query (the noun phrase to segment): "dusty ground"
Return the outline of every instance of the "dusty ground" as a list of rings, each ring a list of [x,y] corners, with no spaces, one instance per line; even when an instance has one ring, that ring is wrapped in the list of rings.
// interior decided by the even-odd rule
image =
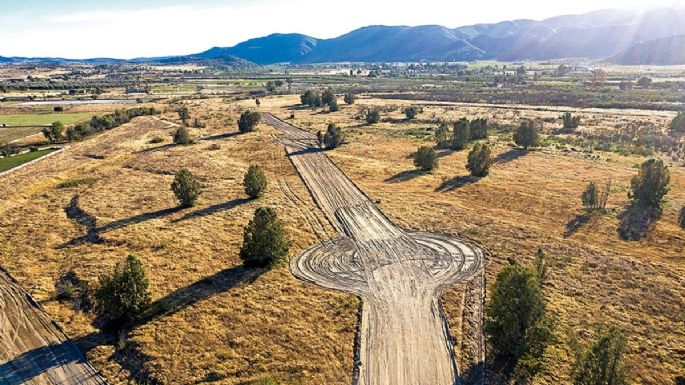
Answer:
[[[72,147],[48,163],[39,163],[2,179],[0,210],[0,262],[46,309],[83,348],[111,383],[125,383],[131,373],[148,374],[167,383],[244,383],[270,373],[283,383],[350,384],[358,302],[353,296],[303,283],[281,269],[254,277],[238,267],[242,229],[258,204],[275,206],[294,238],[293,256],[317,242],[311,212],[331,235],[333,231],[311,200],[307,190],[284,155],[283,147],[272,142],[276,131],[262,124],[258,133],[242,136],[221,135],[234,132],[238,109],[255,106],[249,100],[230,105],[220,98],[185,102],[208,126],[192,133],[215,138],[185,147],[168,146],[172,129],[166,124],[147,117]],[[682,167],[672,166],[672,186],[663,216],[652,233],[640,242],[620,241],[617,234],[620,213],[626,205],[629,182],[642,158],[603,153],[588,154],[547,149],[524,154],[493,138],[498,159],[487,179],[465,179],[465,153],[441,153],[439,169],[431,174],[414,173],[410,155],[419,145],[430,143],[411,132],[431,126],[430,117],[448,112],[427,107],[417,123],[393,122],[365,128],[353,118],[359,106],[344,106],[335,114],[296,110],[294,123],[314,131],[323,130],[329,120],[341,123],[350,142],[328,155],[401,228],[469,236],[482,244],[490,254],[486,277],[490,282],[509,256],[530,262],[538,246],[543,246],[551,263],[550,276],[546,291],[559,328],[546,372],[535,380],[538,384],[567,383],[571,358],[568,343],[574,335],[587,342],[593,335],[595,321],[621,326],[630,332],[629,357],[634,383],[671,384],[676,376],[685,375],[684,280],[685,233],[676,224],[677,210],[685,204],[685,173]],[[73,269],[81,279],[95,285],[98,277],[131,252],[143,260],[150,276],[152,295],[157,304],[172,310],[133,331],[129,340],[107,345],[91,325],[91,315],[75,310],[72,303],[54,301],[56,279]],[[608,215],[578,228],[569,225],[580,212],[579,194],[590,180],[601,182],[610,176],[614,180]],[[184,211],[169,211],[176,204],[169,189],[173,172],[184,166],[199,175],[206,189],[199,207]],[[452,333],[457,341],[473,327],[462,319],[470,291],[458,287],[442,296]],[[267,195],[258,202],[242,202],[241,177],[251,162],[265,166],[270,182]],[[66,216],[65,208],[74,203],[95,222],[104,243],[62,246],[87,234],[89,220],[80,224]],[[449,117],[499,114],[502,120],[549,112],[529,110],[519,113],[500,109],[452,107]],[[262,109],[287,118],[298,97],[262,100]],[[56,188],[61,181],[93,176],[97,181],[68,189]],[[629,114],[604,118],[600,113],[596,125],[611,127],[614,119],[632,119]],[[164,144],[148,144],[155,135],[164,138]],[[178,119],[171,111],[163,118]],[[124,361],[122,352],[136,359]],[[388,102],[365,100],[361,104]],[[390,113],[401,119],[401,110]]]

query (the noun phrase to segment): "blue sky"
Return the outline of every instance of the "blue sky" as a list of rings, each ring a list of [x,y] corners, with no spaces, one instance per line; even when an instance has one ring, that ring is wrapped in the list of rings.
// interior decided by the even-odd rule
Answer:
[[[451,27],[484,22],[492,22],[520,18],[541,19],[557,15],[579,13],[608,8],[643,9],[647,6],[685,6],[685,0],[653,0],[648,3],[643,0],[574,0],[561,2],[532,0],[467,2],[429,0],[414,1],[388,0],[344,0],[332,2],[323,0],[122,0],[0,0],[0,56],[56,56],[73,58],[102,57],[126,58],[196,53],[215,46],[230,46],[247,39],[277,32],[298,32],[321,38],[333,37],[363,26],[372,24],[401,25],[439,24]]]

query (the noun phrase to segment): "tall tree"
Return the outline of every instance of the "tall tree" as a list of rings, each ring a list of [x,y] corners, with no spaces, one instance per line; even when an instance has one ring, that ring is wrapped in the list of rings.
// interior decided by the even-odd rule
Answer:
[[[629,385],[629,380],[627,370],[627,366],[624,360],[624,355],[627,343],[627,338],[625,332],[615,327],[611,327],[596,340],[589,349],[577,348],[575,365],[572,370],[572,379],[574,385]]]

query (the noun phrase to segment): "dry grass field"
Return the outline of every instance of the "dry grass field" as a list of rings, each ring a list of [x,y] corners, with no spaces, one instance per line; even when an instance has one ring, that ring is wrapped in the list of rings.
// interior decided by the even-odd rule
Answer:
[[[218,98],[182,101],[208,128],[191,130],[198,143],[187,146],[170,145],[177,117],[172,104],[160,118],[143,118],[70,147],[67,151],[4,177],[0,190],[0,263],[26,288],[85,350],[96,367],[114,384],[124,384],[131,378],[173,384],[246,384],[268,374],[285,384],[350,384],[358,301],[352,296],[299,282],[284,267],[268,272],[243,270],[238,257],[243,227],[260,204],[275,207],[293,237],[293,255],[332,233],[332,229],[316,230],[310,225],[309,212],[322,217],[276,139],[277,132],[263,123],[255,134],[234,135],[240,109],[255,108],[252,100],[229,102]],[[294,112],[292,123],[312,131],[325,130],[328,121],[342,126],[348,142],[328,155],[396,223],[404,228],[464,235],[480,243],[490,254],[486,273],[490,282],[509,257],[530,263],[538,247],[544,248],[551,266],[546,291],[558,328],[545,373],[534,380],[536,384],[567,383],[572,357],[568,345],[573,338],[590,341],[597,323],[615,324],[630,332],[628,357],[634,384],[673,384],[676,376],[685,376],[685,232],[676,225],[677,210],[685,204],[685,168],[672,164],[671,187],[664,213],[653,232],[639,242],[621,241],[618,236],[619,215],[628,202],[629,181],[643,158],[600,152],[589,153],[553,147],[525,153],[512,148],[503,134],[491,137],[497,161],[488,177],[478,180],[466,178],[466,152],[441,151],[439,168],[429,175],[415,172],[410,156],[419,145],[430,144],[434,118],[486,117],[501,124],[515,124],[521,117],[559,117],[559,111],[454,105],[426,105],[417,122],[404,122],[400,106],[410,103],[364,99],[333,114],[290,108],[298,102],[297,95],[262,99],[261,109],[286,119]],[[146,266],[158,315],[130,332],[129,338],[105,338],[91,325],[92,315],[75,309],[72,303],[55,300],[55,281],[69,270],[91,285],[129,254],[139,256]],[[613,180],[608,214],[577,228],[569,225],[580,213],[580,194],[590,180],[602,182],[608,178]],[[661,126],[670,120],[671,112],[583,110],[584,130],[611,128],[637,120],[649,120]],[[205,189],[198,207],[178,211],[169,186],[176,170],[186,167],[199,177]],[[246,201],[240,181],[250,163],[264,166],[270,183],[266,195],[258,201]],[[463,287],[448,291],[443,299],[454,336],[459,340],[469,325],[462,325]],[[365,104],[388,108],[391,121],[368,127],[354,117]],[[62,182],[90,178],[74,187],[59,187]],[[548,133],[561,123],[544,123]],[[150,144],[154,137],[163,138],[163,143]]]

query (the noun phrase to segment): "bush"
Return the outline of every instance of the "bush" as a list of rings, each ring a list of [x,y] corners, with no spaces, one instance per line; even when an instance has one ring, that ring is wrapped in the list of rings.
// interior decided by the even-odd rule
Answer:
[[[679,111],[677,115],[672,121],[670,126],[671,130],[678,132],[685,132],[685,111]]]
[[[307,90],[300,96],[301,100],[301,104],[306,105],[310,107],[321,107],[323,104],[321,95],[317,91]]]
[[[42,130],[42,133],[47,140],[51,143],[57,143],[63,139],[63,134],[65,127],[62,122],[57,121],[52,123],[50,127],[47,127]]]
[[[448,145],[449,144],[448,135],[448,131],[449,131],[448,127],[446,123],[441,123],[439,127],[436,129],[435,134],[437,144],[439,147],[443,147]]]
[[[599,196],[598,189],[595,183],[591,182],[586,188],[582,194],[581,197],[582,204],[586,212],[592,212],[598,209],[599,205]]]
[[[349,105],[350,105],[354,104],[356,100],[356,96],[351,93],[346,93],[344,96],[344,102]]]
[[[188,108],[186,107],[182,107],[177,110],[179,117],[184,124],[187,124],[187,122],[190,118],[190,114]]]
[[[419,148],[414,156],[414,165],[424,171],[431,171],[437,167],[437,155],[434,149],[427,146],[423,146]]]
[[[414,106],[409,106],[411,107],[407,107],[404,109],[404,113],[405,115],[407,120],[411,120],[415,119],[419,112],[419,110],[418,108]]]
[[[575,129],[579,127],[581,122],[581,118],[578,116],[573,116],[570,112],[566,112],[566,113],[562,115],[563,124],[563,128],[568,129]]]
[[[589,349],[585,349],[576,347],[576,361],[573,367],[571,375],[574,385],[629,385],[627,369],[623,357],[626,350],[627,340],[625,333],[619,329],[612,327],[598,338]]]
[[[472,176],[483,177],[488,175],[490,167],[493,163],[493,159],[491,155],[491,150],[487,144],[480,143],[476,143],[468,155],[466,167],[470,172]]]
[[[335,95],[332,90],[328,89],[321,94],[321,104],[330,106],[334,102],[337,106],[337,100]]]
[[[98,288],[95,292],[98,314],[109,324],[121,325],[126,324],[136,319],[147,306],[150,301],[148,290],[148,281],[142,264],[139,259],[134,256],[129,256],[124,263],[118,263],[110,276],[104,276],[100,279],[100,283]]]
[[[518,265],[515,261],[511,261],[510,265],[505,267],[499,272],[493,285],[491,297],[486,307],[485,331],[489,338],[489,342],[495,356],[513,366],[515,376],[521,378],[529,378],[538,373],[542,368],[542,359],[545,349],[552,339],[552,323],[546,313],[546,303],[543,296],[541,283],[535,270]]]
[[[179,126],[174,134],[173,139],[173,143],[179,145],[186,145],[191,143],[192,142],[188,129],[184,126]]]
[[[251,165],[248,170],[244,176],[243,184],[245,189],[246,194],[252,199],[260,197],[267,186],[267,180],[265,175],[262,169],[259,165]]]
[[[638,173],[631,181],[631,187],[632,191],[629,195],[633,200],[634,205],[642,207],[660,207],[663,199],[669,189],[670,176],[668,168],[662,160],[650,159],[642,164]]]
[[[488,139],[488,123],[487,119],[483,118],[478,118],[470,121],[470,140]]]
[[[368,110],[367,109],[366,117],[365,119],[367,124],[370,125],[380,122],[381,115],[379,110],[376,108],[372,108]]]
[[[515,144],[522,147],[527,150],[530,147],[535,147],[539,145],[539,140],[538,125],[534,121],[530,120],[524,120],[520,125],[515,133],[513,137]]]
[[[470,136],[470,123],[467,118],[463,118],[454,123],[454,131],[452,143],[452,149],[459,151],[464,149],[469,140]]]
[[[335,112],[339,111],[339,107],[337,102],[335,99],[329,103],[329,112]]]
[[[64,111],[64,107],[62,106],[55,106],[53,109],[54,112],[62,112]]]
[[[637,82],[637,86],[645,88],[649,88],[651,85],[653,81],[651,78],[647,77],[641,77]]]
[[[332,149],[337,148],[341,143],[342,145],[343,138],[341,129],[336,126],[336,125],[332,123],[328,125],[327,132],[323,136],[323,144],[326,149]]]
[[[187,208],[194,206],[201,193],[201,185],[196,181],[191,172],[185,169],[182,169],[175,174],[175,178],[172,183],[171,188],[179,201],[181,207]]]
[[[243,244],[240,252],[240,256],[246,267],[273,267],[285,261],[291,243],[288,235],[285,230],[283,222],[278,218],[274,209],[267,207],[261,207],[256,210],[253,218],[245,228]]]
[[[255,111],[244,111],[241,115],[238,122],[238,127],[240,132],[243,133],[252,132],[259,123],[261,119],[261,115]]]

